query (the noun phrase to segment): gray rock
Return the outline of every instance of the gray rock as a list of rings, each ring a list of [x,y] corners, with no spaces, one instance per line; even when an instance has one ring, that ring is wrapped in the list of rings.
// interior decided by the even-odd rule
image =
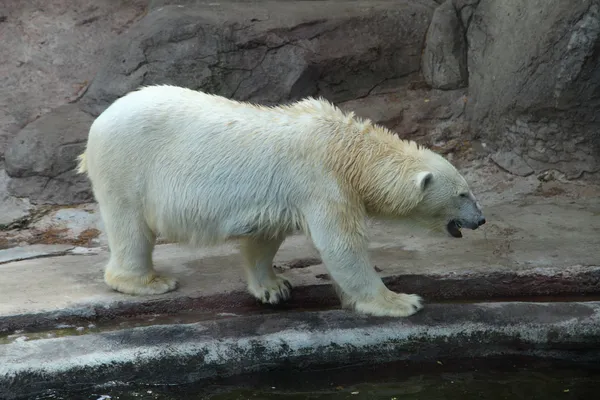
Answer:
[[[518,155],[513,152],[509,151],[505,151],[503,152],[497,152],[491,155],[491,160],[495,163],[500,167],[510,173],[515,175],[525,177],[530,175],[534,173],[534,170]]]
[[[51,178],[49,178],[38,176],[32,176],[25,178],[11,178],[8,182],[7,189],[7,193],[14,196],[28,198],[35,201],[35,200],[44,190]]]
[[[76,0],[29,1],[1,0],[0,5],[0,55],[0,133],[0,159],[2,159],[12,140],[23,127],[41,115],[79,97],[83,92],[96,71],[99,61],[103,59],[106,43],[115,38],[134,20],[145,11],[148,0]]]
[[[465,34],[462,23],[451,0],[447,0],[435,10],[431,23],[427,32],[422,60],[422,69],[425,80],[434,88],[448,90],[466,87],[468,80],[467,62]]]
[[[469,27],[470,21],[475,9],[481,0],[453,0],[453,3],[458,13],[460,14],[462,23],[465,30]]]
[[[32,122],[19,132],[12,142],[5,155],[6,172],[12,177],[8,184],[8,193],[13,196],[29,198],[33,203],[67,204],[89,201],[92,199],[90,184],[86,177],[75,173],[76,157],[84,151],[86,141],[89,128],[93,121],[93,117],[82,111],[74,104],[69,104],[60,107]]]
[[[6,170],[9,176],[22,178],[36,176],[53,178],[75,167],[77,155],[84,150],[89,128],[94,118],[83,112],[75,104],[69,104],[60,107],[32,122],[19,132],[12,142],[5,155],[5,162]]]
[[[53,178],[49,178],[40,176],[35,176],[24,178],[14,178],[9,181],[8,187],[8,191],[11,195],[21,197],[27,197],[32,203],[39,204],[75,204],[93,201],[93,196],[88,178],[84,175],[77,174],[75,170],[70,170]]]
[[[185,1],[183,6],[171,5],[155,8],[142,20],[130,28],[108,51],[108,56],[82,100],[84,108],[96,116],[115,99],[142,85],[166,83],[198,89],[232,98],[268,104],[279,103],[311,95],[320,95],[337,102],[363,97],[381,84],[394,79],[416,75],[419,71],[422,42],[435,6],[432,1],[361,1],[342,2],[334,1],[208,3]]]
[[[27,199],[16,198],[8,194],[8,185],[10,178],[4,170],[0,169],[0,228],[8,226],[14,222],[26,217],[29,213],[31,209],[31,205]]]
[[[152,10],[171,5],[188,6],[193,7],[199,5],[215,5],[215,3],[220,3],[213,0],[149,0],[148,5],[148,10],[152,11]],[[348,3],[348,0],[275,0],[278,2],[283,2],[300,3],[304,2],[309,3],[321,2],[326,1],[330,3]],[[258,3],[263,4],[272,0],[224,0],[228,3],[252,3],[255,5]],[[445,0],[430,0],[439,3],[443,2]]]
[[[453,3],[457,10],[461,10],[465,7],[469,6],[476,7],[478,3],[479,5],[480,0],[452,0]]]
[[[480,0],[451,0],[457,11],[461,11],[466,7],[470,7],[475,8],[479,4]]]
[[[554,0],[489,0],[477,5],[468,30],[469,101],[466,112],[471,129],[501,151],[514,151],[522,155],[523,159],[536,173],[553,168],[575,178],[586,172],[600,172],[600,142],[598,112],[600,105],[600,58],[597,51],[600,46],[600,3],[596,0],[573,2]]]
[[[467,30],[474,12],[475,6],[465,6],[459,11],[462,24],[464,29]]]

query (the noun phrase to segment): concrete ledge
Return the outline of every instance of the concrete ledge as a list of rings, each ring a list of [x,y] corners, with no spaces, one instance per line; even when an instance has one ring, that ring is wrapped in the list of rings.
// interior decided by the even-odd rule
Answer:
[[[361,317],[349,312],[339,311],[303,312],[277,315],[256,315],[187,324],[152,326],[86,335],[10,343],[0,346],[0,397],[8,400],[22,398],[45,389],[63,388],[67,385],[87,386],[91,382],[98,385],[111,381],[160,384],[194,382],[204,379],[285,367],[304,368],[325,364],[376,363],[405,360],[420,360],[427,361],[453,358],[504,355],[530,355],[578,360],[600,360],[600,302],[572,303],[516,303],[436,304],[408,319]]]
[[[196,292],[181,296],[130,297],[126,300],[104,302],[92,301],[62,309],[36,313],[26,313],[0,316],[0,332],[9,332],[15,330],[43,330],[54,329],[58,325],[81,325],[106,322],[113,323],[133,317],[158,314],[171,316],[186,312],[193,312],[196,316],[204,314],[206,319],[217,317],[219,313],[252,314],[264,314],[285,311],[321,310],[339,307],[339,301],[330,284],[318,284],[308,282],[294,288],[292,300],[276,307],[259,304],[243,288],[206,295]],[[482,271],[470,272],[391,275],[383,278],[387,286],[394,291],[421,294],[428,302],[451,301],[484,301],[519,300],[532,301],[532,296],[552,296],[554,300],[565,300],[560,297],[600,300],[600,266],[576,266],[565,268],[540,268],[518,271]]]

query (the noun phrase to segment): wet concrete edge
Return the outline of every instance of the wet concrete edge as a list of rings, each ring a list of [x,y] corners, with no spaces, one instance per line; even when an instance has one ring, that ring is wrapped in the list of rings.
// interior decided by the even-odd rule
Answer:
[[[77,387],[114,381],[159,384],[189,383],[211,378],[283,368],[304,369],[321,365],[360,363],[370,364],[403,360],[422,361],[506,355],[527,355],[575,360],[600,360],[600,302],[570,303],[516,303],[434,304],[414,316],[404,319],[365,317],[341,310],[291,313],[276,315],[255,315],[190,324],[160,325],[78,336],[20,342],[0,346],[0,397],[8,400],[24,398],[38,392],[52,388]]]
[[[65,309],[41,313],[14,315],[0,317],[0,332],[8,332],[14,330],[34,330],[53,329],[58,324],[75,325],[152,314],[171,314],[187,310],[193,310],[197,312],[253,314],[296,310],[321,310],[329,308],[339,308],[339,302],[330,283],[319,285],[309,285],[294,287],[292,299],[284,304],[275,307],[260,304],[245,291],[235,291],[209,296],[202,296],[201,291],[197,296],[144,300],[132,296],[130,301],[118,301],[111,304],[86,304]],[[587,266],[579,269],[573,267],[562,270],[555,268],[539,269],[525,273],[513,272],[488,272],[464,274],[410,274],[384,277],[383,280],[390,289],[399,292],[416,293],[424,297],[427,302],[469,299],[513,298],[517,300],[532,296],[573,296],[600,295],[600,267]]]

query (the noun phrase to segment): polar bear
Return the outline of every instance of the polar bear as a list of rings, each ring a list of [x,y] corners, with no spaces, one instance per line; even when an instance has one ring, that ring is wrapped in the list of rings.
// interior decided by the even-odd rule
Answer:
[[[92,123],[85,151],[79,158],[78,172],[88,174],[105,225],[111,255],[105,270],[105,282],[116,291],[138,295],[166,293],[176,288],[177,280],[154,271],[152,253],[157,235],[194,246],[208,246],[234,240],[240,243],[249,292],[261,302],[275,304],[289,299],[292,285],[274,272],[271,262],[286,236],[299,231],[311,238],[331,277],[343,307],[374,316],[410,316],[422,308],[422,299],[417,295],[391,292],[369,262],[366,217],[396,218],[415,221],[431,230],[444,231],[455,237],[461,237],[461,227],[475,229],[485,222],[481,209],[466,181],[450,163],[439,155],[410,141],[402,140],[385,128],[341,110],[327,101],[311,98],[276,107],[259,106],[175,86],[160,85],[143,87],[115,101]]]

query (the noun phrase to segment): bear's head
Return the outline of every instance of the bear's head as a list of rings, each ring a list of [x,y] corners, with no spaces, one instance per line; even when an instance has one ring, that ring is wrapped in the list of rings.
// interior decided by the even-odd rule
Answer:
[[[413,171],[412,181],[419,195],[419,201],[411,213],[417,222],[435,231],[445,230],[453,237],[462,238],[461,228],[476,229],[486,222],[481,207],[469,187],[465,179],[451,163],[441,156],[423,148],[422,159],[419,169]]]
[[[372,217],[388,219],[400,219],[414,223],[432,231],[445,232],[456,238],[462,237],[461,228],[476,229],[486,222],[480,206],[464,178],[450,162],[440,155],[412,141],[401,139],[386,128],[373,124],[369,121],[359,121],[353,130],[340,130],[346,134],[336,136],[335,145],[325,149],[328,159],[333,162],[333,167],[345,183],[350,183],[367,214]]]
[[[363,199],[367,213],[372,216],[387,218],[400,218],[416,224],[432,231],[445,232],[456,238],[462,237],[461,228],[476,229],[486,222],[480,206],[464,178],[453,165],[440,155],[411,141],[405,141],[396,139],[390,139],[376,151],[364,151],[369,161],[362,164],[367,166],[364,174],[355,174],[360,177],[358,187]]]

